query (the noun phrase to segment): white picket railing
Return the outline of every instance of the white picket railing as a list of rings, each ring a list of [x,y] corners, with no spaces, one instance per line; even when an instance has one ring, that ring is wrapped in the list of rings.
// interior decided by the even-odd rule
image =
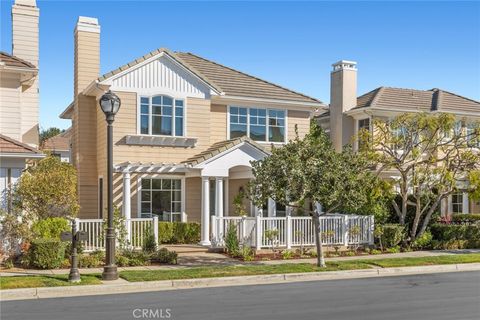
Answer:
[[[212,216],[211,220],[212,230],[212,242],[214,246],[223,246],[227,232],[229,226],[233,224],[237,227],[237,236],[240,242],[260,249],[261,248],[279,247],[290,248],[293,246],[311,246],[315,245],[315,236],[312,217],[221,217]],[[329,246],[345,246],[352,245],[373,244],[374,216],[336,215],[321,216],[320,223],[323,244]]]
[[[134,248],[141,248],[149,228],[151,231],[158,245],[158,217],[150,218],[134,218],[125,220],[125,228],[127,233],[126,238],[129,245]],[[102,219],[77,219],[77,226],[78,230],[87,232],[87,240],[82,242],[84,251],[88,252],[92,251],[105,249],[105,241],[103,233],[104,228]]]

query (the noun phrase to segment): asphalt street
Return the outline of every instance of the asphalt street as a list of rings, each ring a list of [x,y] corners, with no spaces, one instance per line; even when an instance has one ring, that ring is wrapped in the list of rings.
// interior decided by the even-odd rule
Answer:
[[[299,319],[332,320],[363,319],[368,320],[385,319],[446,320],[480,320],[480,272],[458,272],[420,275],[361,279],[303,282],[280,284],[192,289],[126,294],[1,302],[1,320],[63,320],[94,319],[111,320],[135,319],[214,320],[257,319],[266,320]]]

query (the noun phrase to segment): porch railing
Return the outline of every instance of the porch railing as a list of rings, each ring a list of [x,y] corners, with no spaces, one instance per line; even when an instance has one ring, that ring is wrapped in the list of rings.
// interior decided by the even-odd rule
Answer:
[[[141,248],[148,233],[150,231],[158,246],[158,217],[150,218],[134,218],[125,220],[125,229],[126,233],[125,237],[129,246],[136,249]],[[83,242],[84,251],[88,252],[98,250],[105,250],[104,227],[104,221],[101,219],[77,219],[77,224],[78,230],[85,231],[87,232],[87,240]]]
[[[212,245],[220,247],[224,246],[226,234],[230,225],[235,225],[237,230],[237,238],[242,243],[260,249],[260,248],[281,247],[289,249],[294,246],[311,246],[315,245],[315,238],[313,222],[311,217],[222,217],[212,216],[211,221]],[[320,224],[322,236],[322,244],[329,246],[345,246],[352,245],[373,244],[374,238],[373,234],[374,228],[374,220],[373,216],[367,216],[345,215],[336,214],[334,215],[324,216],[320,218]]]

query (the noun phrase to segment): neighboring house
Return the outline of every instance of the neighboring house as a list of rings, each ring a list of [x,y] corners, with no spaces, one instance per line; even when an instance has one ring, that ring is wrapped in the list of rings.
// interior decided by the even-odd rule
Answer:
[[[52,155],[59,158],[63,162],[70,162],[71,156],[71,136],[72,132],[71,128],[69,128],[59,134],[44,141],[42,147],[42,151],[43,151]]]
[[[389,119],[406,112],[427,112],[436,113],[441,112],[454,114],[458,120],[457,127],[461,130],[468,130],[469,124],[480,121],[480,102],[440,89],[422,90],[380,87],[358,97],[357,96],[357,73],[356,62],[343,60],[333,64],[331,75],[331,100],[329,110],[316,117],[320,125],[329,132],[335,148],[339,151],[346,143],[353,143],[354,149],[358,148],[354,138],[358,133],[360,129],[372,130],[372,118],[378,118]],[[460,192],[450,196],[447,200],[442,203],[441,209],[442,215],[448,215],[454,213],[480,213],[480,203],[469,198],[468,194]],[[391,172],[391,176],[395,177],[395,172]]]
[[[11,202],[9,197],[10,189],[25,168],[29,160],[44,157],[37,149],[39,140],[39,104],[38,81],[38,26],[39,12],[34,0],[16,0],[12,8],[12,54],[0,52],[0,197],[0,209],[11,209]]]
[[[211,215],[233,215],[233,199],[252,177],[250,161],[266,157],[271,144],[281,145],[294,137],[296,125],[301,136],[308,132],[313,111],[327,107],[318,100],[235,70],[190,53],[174,52],[164,49],[156,50],[100,77],[100,26],[95,18],[80,17],[75,30],[74,81],[74,100],[62,114],[62,118],[72,120],[72,162],[78,170],[78,192],[81,218],[102,218],[106,204],[106,119],[98,105],[98,99],[106,90],[111,90],[121,98],[122,104],[114,123],[114,202],[127,218],[157,215],[161,221],[198,221],[202,223],[202,244],[209,244],[209,223]],[[285,209],[270,201],[264,209],[254,208],[245,202],[248,214],[281,215]]]

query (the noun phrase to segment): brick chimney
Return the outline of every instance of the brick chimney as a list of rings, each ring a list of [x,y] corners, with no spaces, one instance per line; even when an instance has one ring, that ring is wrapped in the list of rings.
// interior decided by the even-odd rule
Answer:
[[[355,107],[357,103],[357,71],[356,62],[352,61],[342,60],[332,64],[333,69],[331,72],[330,108],[330,133],[333,145],[337,151],[341,151],[343,145],[350,143],[354,132],[353,130],[354,126],[352,118],[343,114],[347,111]]]
[[[12,9],[12,54],[32,64],[38,68],[39,64],[39,10],[36,6],[36,0],[15,0]],[[39,143],[39,79],[38,74],[32,80],[22,85],[22,101],[20,111],[21,115],[20,130],[20,140],[25,143],[37,147]]]

